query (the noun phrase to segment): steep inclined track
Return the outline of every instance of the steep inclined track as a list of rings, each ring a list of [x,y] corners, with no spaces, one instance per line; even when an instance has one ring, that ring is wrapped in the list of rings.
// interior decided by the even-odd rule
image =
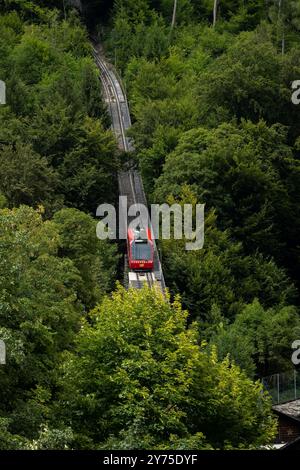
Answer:
[[[126,131],[131,127],[131,120],[127,100],[119,81],[115,74],[101,56],[101,51],[100,46],[93,44],[93,50],[95,61],[100,71],[100,77],[103,88],[105,100],[107,104],[111,118],[112,124],[112,128],[115,134],[120,150],[127,152],[134,151],[133,145],[126,135]],[[127,196],[128,207],[134,204],[142,204],[147,207],[147,202],[141,177],[138,171],[134,169],[127,170],[119,173],[118,178],[119,192],[120,196]],[[156,287],[163,291],[165,288],[164,278],[156,244],[154,239],[154,268],[152,272],[140,273],[142,272],[128,272],[128,285],[137,288],[141,288],[146,282],[149,287]],[[127,224],[131,220],[127,218]]]

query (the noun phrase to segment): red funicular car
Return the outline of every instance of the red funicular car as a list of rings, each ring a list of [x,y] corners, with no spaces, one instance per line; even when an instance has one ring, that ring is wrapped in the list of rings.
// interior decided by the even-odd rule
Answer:
[[[137,227],[136,229],[128,228],[127,243],[127,250],[129,269],[134,270],[140,270],[149,271],[153,270],[153,258],[154,250],[150,227],[144,228]]]

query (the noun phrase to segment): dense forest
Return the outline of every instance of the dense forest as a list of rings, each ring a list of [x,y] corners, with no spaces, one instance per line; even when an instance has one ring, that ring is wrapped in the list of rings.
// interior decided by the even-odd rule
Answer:
[[[173,294],[180,294],[183,304],[189,311],[191,320],[196,320],[201,338],[218,345],[219,357],[230,355],[251,377],[267,375],[290,368],[290,344],[299,335],[299,287],[300,261],[299,240],[300,201],[297,189],[300,185],[299,142],[300,123],[299,108],[292,103],[292,82],[300,76],[299,42],[300,2],[284,1],[280,7],[276,1],[220,1],[214,27],[213,22],[213,2],[185,0],[178,2],[175,27],[171,25],[173,1],[152,2],[144,0],[132,1],[117,2],[105,41],[109,52],[124,76],[134,123],[130,132],[136,144],[136,155],[151,202],[206,203],[205,243],[203,250],[187,252],[181,240],[162,241],[163,262],[167,285]]]
[[[300,109],[291,101],[293,80],[300,80],[300,5],[298,1],[252,0],[121,0],[46,1],[4,0],[0,1],[0,79],[6,82],[7,104],[0,106],[0,335],[7,347],[7,365],[0,365],[0,449],[255,449],[273,442],[276,434],[276,421],[271,410],[271,397],[262,389],[261,377],[291,369],[291,343],[300,337],[300,246],[298,239],[300,224]],[[118,282],[121,253],[116,243],[96,238],[96,210],[99,203],[116,203],[118,195],[117,174],[126,159],[119,151],[113,137],[88,34],[98,35],[106,54],[121,75],[126,88],[133,124],[129,132],[135,143],[134,159],[140,169],[149,203],[205,203],[205,242],[202,250],[185,251],[185,240],[160,240],[160,247],[168,292],[166,301],[162,294],[146,288],[126,291]]]

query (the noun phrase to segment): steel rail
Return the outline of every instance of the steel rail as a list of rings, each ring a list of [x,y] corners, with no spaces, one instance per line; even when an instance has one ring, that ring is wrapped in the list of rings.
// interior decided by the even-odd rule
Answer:
[[[125,133],[123,119],[122,114],[118,92],[117,88],[108,68],[107,67],[104,61],[98,57],[97,52],[95,48],[93,48],[95,60],[102,72],[101,77],[100,77],[102,81],[106,81],[110,84],[113,91],[114,96],[117,107],[118,116],[119,120],[119,125],[121,133],[121,135],[123,143],[123,147],[124,151],[128,151],[128,144],[127,139]],[[109,96],[108,94],[108,98],[109,100]]]
[[[128,120],[130,125],[129,106],[123,89],[106,64],[104,60],[99,57],[99,52],[93,45],[93,54],[96,63],[101,72],[100,77],[109,106],[110,114],[112,118],[112,127],[118,139],[121,137],[121,146],[125,152],[132,150],[132,145],[130,145],[125,133],[126,130],[121,107],[121,103],[125,106],[125,110],[128,114]],[[119,190],[122,195],[127,195],[129,199],[135,204],[143,204],[147,206],[146,198],[140,176],[136,170],[129,170],[123,173],[119,173]],[[155,240],[153,240],[154,248],[154,258],[156,267],[153,271],[145,273],[144,279],[147,283],[149,287],[153,287],[157,282],[164,294],[165,284],[162,269]],[[138,272],[136,272],[137,288],[141,287],[143,283]],[[121,90],[121,102],[119,95]],[[114,121],[114,116],[118,119]],[[112,104],[115,103],[115,108]],[[115,114],[114,110],[118,111]],[[119,88],[116,85],[116,81]],[[153,234],[152,226],[151,230]],[[154,275],[155,281],[153,279]]]

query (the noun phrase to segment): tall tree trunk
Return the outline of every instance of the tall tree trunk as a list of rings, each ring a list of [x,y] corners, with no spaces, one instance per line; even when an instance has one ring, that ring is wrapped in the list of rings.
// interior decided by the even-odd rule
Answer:
[[[281,50],[283,56],[285,53],[285,32],[284,15],[282,12],[283,0],[278,0],[278,21],[279,29],[281,37]]]
[[[215,27],[217,20],[217,13],[219,0],[214,0],[213,16],[213,27]]]
[[[66,21],[66,11],[65,4],[65,0],[63,0],[63,4],[64,18]]]
[[[285,53],[285,33],[283,29],[282,38],[282,55],[286,54]]]
[[[173,13],[172,18],[171,29],[173,29],[175,25],[176,19],[177,4],[177,0],[174,0]]]

